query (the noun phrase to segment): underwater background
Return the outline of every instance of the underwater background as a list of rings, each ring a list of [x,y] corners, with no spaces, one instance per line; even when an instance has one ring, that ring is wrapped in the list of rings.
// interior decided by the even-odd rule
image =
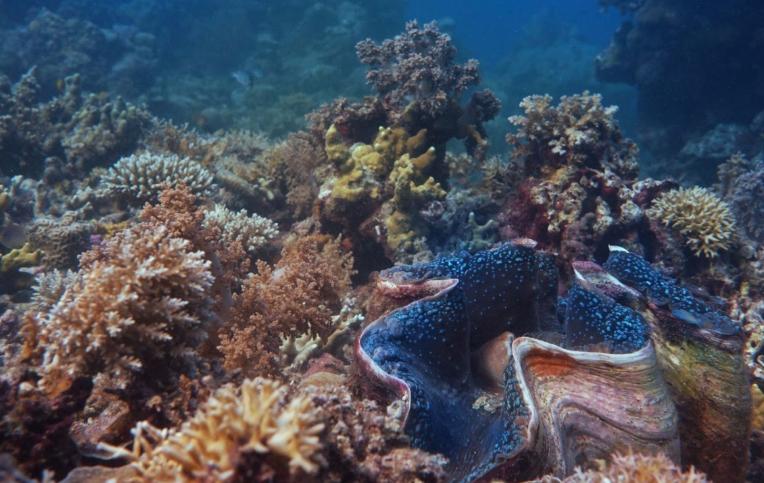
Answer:
[[[764,477],[764,5],[760,0],[539,0],[531,1],[383,0],[0,0],[0,481],[761,481]]]

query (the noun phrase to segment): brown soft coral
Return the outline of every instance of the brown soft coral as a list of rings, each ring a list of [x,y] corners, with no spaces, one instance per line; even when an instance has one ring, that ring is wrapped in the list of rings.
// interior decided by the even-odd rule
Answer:
[[[242,369],[245,375],[277,375],[282,354],[280,348],[284,338],[297,337],[306,333],[325,341],[336,328],[337,318],[333,316],[341,312],[345,296],[349,293],[353,261],[352,257],[341,250],[338,242],[325,235],[310,235],[291,242],[283,250],[281,260],[273,267],[259,260],[257,274],[253,275],[245,282],[241,293],[235,296],[230,323],[221,329],[219,334],[226,367],[231,370]]]

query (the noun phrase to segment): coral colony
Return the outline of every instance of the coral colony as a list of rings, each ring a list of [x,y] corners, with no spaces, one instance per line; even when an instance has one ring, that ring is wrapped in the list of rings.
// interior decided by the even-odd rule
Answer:
[[[509,156],[489,156],[486,123],[498,115],[501,102],[489,90],[475,90],[481,80],[477,60],[457,61],[455,45],[437,24],[410,22],[391,40],[358,42],[356,52],[375,94],[354,102],[340,97],[309,114],[307,126],[275,142],[260,134],[235,130],[211,134],[154,117],[146,109],[107,95],[84,93],[105,78],[82,67],[84,75],[63,77],[58,94],[43,93],[39,81],[56,75],[53,64],[26,72],[14,81],[0,76],[0,222],[2,309],[0,320],[0,479],[7,481],[336,481],[743,482],[761,475],[764,428],[764,163],[749,153],[733,152],[719,167],[715,186],[702,187],[640,176],[637,145],[621,133],[614,108],[595,93],[527,96],[506,123]],[[597,64],[602,75],[623,78],[644,48],[649,9],[665,2],[608,2],[636,13],[631,35],[619,37]],[[63,25],[59,15],[46,10],[33,20],[34,28],[72,37],[79,28],[112,41],[125,69],[137,69],[134,52],[161,39],[120,36],[78,24]],[[637,77],[651,110],[661,101],[649,79]],[[236,75],[238,83],[255,83],[253,70]],[[80,41],[71,51],[92,49]]]

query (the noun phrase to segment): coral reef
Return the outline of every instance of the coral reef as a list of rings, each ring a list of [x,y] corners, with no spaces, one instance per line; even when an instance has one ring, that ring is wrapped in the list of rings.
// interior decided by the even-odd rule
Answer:
[[[107,96],[94,94],[82,95],[79,75],[74,75],[63,80],[63,93],[47,102],[39,104],[39,85],[36,79],[36,70],[32,69],[13,87],[6,77],[0,76],[0,151],[3,159],[0,169],[5,175],[16,174],[38,175],[57,159],[81,169],[88,169],[95,165],[103,165],[135,149],[143,129],[152,122],[147,112],[118,98],[111,100]]]
[[[57,302],[45,312],[29,313],[26,324],[27,342],[26,357],[38,360],[41,378],[39,385],[47,394],[56,395],[68,389],[76,378],[84,376],[93,377],[103,374],[116,381],[129,379],[134,372],[151,367],[156,359],[174,363],[184,359],[183,355],[203,337],[201,327],[210,320],[210,300],[206,293],[214,280],[202,252],[191,252],[188,240],[171,237],[165,229],[150,230],[136,228],[127,230],[110,238],[85,256],[82,267],[73,284],[67,287]]]
[[[673,171],[693,170],[679,180],[639,178],[638,149],[617,123],[612,90],[593,95],[590,75],[578,70],[535,83],[556,95],[527,96],[510,118],[509,154],[489,152],[489,122],[502,108],[496,95],[479,87],[478,61],[459,58],[448,17],[439,24],[410,22],[392,39],[404,2],[226,1],[223,8],[209,0],[130,1],[107,5],[97,0],[0,1],[0,284],[0,479],[86,481],[526,481],[595,481],[660,478],[694,481],[758,481],[764,472],[761,390],[764,385],[764,252],[760,224],[764,114],[754,115],[755,102],[734,114],[720,107],[725,96],[692,110],[705,116],[672,135],[684,113],[655,126],[653,141],[674,137],[646,166],[656,168],[673,148]],[[491,83],[506,100],[528,95],[518,76],[575,67],[591,50],[590,39],[542,14],[529,24],[502,67],[508,79]],[[635,17],[629,32],[640,32],[650,21],[692,25],[714,9],[701,6],[691,19],[661,17],[671,11],[689,15],[683,2],[602,0]],[[713,188],[683,186],[725,158]],[[645,79],[644,58],[627,59]],[[695,47],[666,44],[658,54]],[[373,94],[362,98],[364,70]],[[565,96],[577,78],[583,93]],[[639,51],[637,35],[620,40]],[[642,85],[642,115],[650,114]],[[154,114],[190,122],[179,126]]]
[[[662,194],[654,200],[651,206],[646,213],[649,217],[671,227],[679,232],[685,240],[686,244],[695,255],[710,258],[717,257],[719,253],[729,249],[733,242],[736,231],[735,219],[728,205],[709,190],[699,187],[676,189]]]
[[[126,26],[109,26],[110,28],[101,28],[89,21],[74,17],[65,17],[44,8],[38,10],[27,23],[16,28],[0,30],[1,45],[0,54],[0,70],[11,76],[18,76],[35,66],[44,91],[48,95],[53,94],[59,81],[75,73],[81,74],[87,90],[98,91],[108,88],[115,94],[124,94],[136,95],[149,85],[149,74],[156,68],[155,41],[154,35]]]
[[[95,223],[79,220],[77,212],[68,212],[59,219],[46,218],[40,217],[35,220],[29,230],[28,238],[31,245],[43,252],[43,264],[48,268],[65,270],[77,268],[78,256],[90,246],[91,236],[96,230]]]
[[[479,80],[478,63],[474,58],[461,65],[455,65],[456,50],[448,36],[440,32],[436,23],[425,24],[420,28],[415,20],[406,24],[404,33],[378,44],[368,39],[357,44],[356,49],[361,62],[371,67],[366,76],[367,80],[382,96],[387,109],[402,115],[412,102],[425,117],[434,118],[441,117],[448,107],[449,100],[456,99],[469,87],[476,84]]]
[[[538,241],[542,247],[559,251],[566,261],[575,261],[606,253],[607,245],[618,240],[634,238],[642,228],[646,203],[667,183],[650,180],[637,180],[636,146],[631,140],[624,138],[614,117],[615,109],[602,106],[600,96],[586,93],[563,97],[556,107],[549,96],[531,96],[520,103],[526,115],[510,117],[510,123],[517,128],[506,137],[512,147],[511,162],[504,170],[520,171],[496,180],[499,186],[519,178],[515,186],[510,186],[499,218],[502,238],[528,237]]]
[[[453,137],[464,139],[467,149],[478,156],[483,156],[487,142],[482,124],[496,116],[500,109],[500,101],[488,90],[474,92],[465,108],[459,106],[460,97],[464,90],[479,83],[478,61],[472,59],[461,65],[455,64],[456,49],[448,35],[440,32],[435,21],[420,27],[416,21],[411,21],[406,24],[404,33],[378,44],[368,39],[357,44],[356,49],[360,61],[370,67],[366,79],[378,91],[388,118],[388,125],[417,126],[430,126],[430,137],[435,140],[432,144],[438,145]]]
[[[727,172],[728,183],[726,183],[727,187],[722,187],[721,192],[725,194],[736,219],[744,235],[751,240],[759,244],[764,243],[764,203],[764,162],[740,166],[734,173]],[[734,159],[730,159],[724,166],[734,163]]]

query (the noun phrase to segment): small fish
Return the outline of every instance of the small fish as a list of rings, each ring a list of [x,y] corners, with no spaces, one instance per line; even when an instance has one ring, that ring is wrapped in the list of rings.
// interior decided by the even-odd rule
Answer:
[[[261,79],[264,75],[263,71],[257,67],[252,69],[239,69],[231,73],[232,78],[238,83],[242,86],[248,89],[252,87],[256,79]]]
[[[231,73],[232,78],[242,86],[246,88],[251,88],[253,83],[253,79],[251,75],[248,71],[242,70],[237,70]]]

